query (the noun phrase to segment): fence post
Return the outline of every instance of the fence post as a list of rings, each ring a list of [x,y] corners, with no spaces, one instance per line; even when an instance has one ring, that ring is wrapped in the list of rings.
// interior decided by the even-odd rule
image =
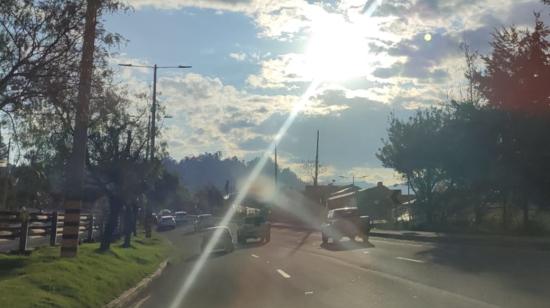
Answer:
[[[54,246],[56,245],[57,233],[58,211],[55,211],[51,213],[50,232],[50,246]]]
[[[93,237],[94,226],[95,222],[95,218],[93,214],[89,214],[88,219],[88,226],[87,233],[88,231],[87,238],[87,242],[93,242],[94,238]]]
[[[19,252],[24,254],[27,250],[28,233],[29,227],[29,218],[26,212],[22,211],[20,215],[21,221],[21,225],[19,237]]]

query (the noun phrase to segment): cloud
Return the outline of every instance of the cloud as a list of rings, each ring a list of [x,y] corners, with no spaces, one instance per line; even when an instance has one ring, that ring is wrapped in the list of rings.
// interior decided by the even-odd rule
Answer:
[[[472,49],[485,54],[490,51],[491,33],[500,26],[513,24],[523,27],[533,25],[532,11],[543,11],[543,20],[548,21],[548,9],[537,0],[385,0],[373,18],[367,20],[361,14],[366,1],[360,0],[321,1],[287,0],[275,1],[269,0],[129,0],[136,8],[177,9],[192,7],[217,11],[242,13],[254,20],[258,37],[282,40],[296,40],[293,44],[281,43],[283,53],[266,55],[263,50],[257,54],[233,52],[228,57],[236,61],[257,62],[259,70],[247,76],[243,89],[224,84],[224,76],[216,77],[189,73],[183,77],[163,75],[159,80],[160,102],[175,119],[165,121],[164,140],[168,141],[171,153],[177,158],[206,151],[222,151],[228,154],[251,158],[262,151],[287,117],[301,90],[311,79],[307,72],[307,62],[301,49],[311,34],[314,24],[336,15],[341,19],[359,26],[369,48],[368,75],[348,81],[324,83],[282,141],[279,148],[281,162],[297,167],[300,161],[314,158],[315,130],[321,130],[321,162],[329,167],[330,172],[325,179],[341,174],[367,174],[369,182],[382,181],[389,184],[399,181],[392,172],[381,167],[374,154],[381,145],[380,139],[386,136],[387,121],[390,111],[405,117],[417,109],[432,106],[460,93],[464,84],[462,52],[459,47],[462,42],[470,44]],[[150,90],[149,71],[121,70],[131,85],[146,91]],[[423,38],[427,32],[433,37],[429,42]]]
[[[231,53],[230,52],[229,57],[235,60],[240,62],[244,61],[247,57],[248,56],[244,53]]]
[[[275,1],[269,0],[161,0],[129,0],[128,3],[137,9],[150,8],[168,10],[192,7],[204,9],[211,9],[215,11],[225,11],[242,13],[252,18],[260,30],[258,34],[261,37],[269,37],[284,40],[292,39],[298,33],[307,26],[312,17],[317,11],[322,10],[321,6],[304,0],[279,0]]]
[[[260,151],[265,150],[268,146],[270,142],[270,140],[266,140],[265,138],[260,136],[255,136],[257,137],[249,138],[239,143],[239,147],[244,150],[256,151]]]
[[[262,61],[260,65],[260,69],[259,73],[250,75],[246,80],[247,84],[255,88],[270,88],[274,89],[281,88],[291,88],[293,83],[303,83],[311,80],[304,75],[306,65],[304,55],[295,53],[290,53],[271,58]]]

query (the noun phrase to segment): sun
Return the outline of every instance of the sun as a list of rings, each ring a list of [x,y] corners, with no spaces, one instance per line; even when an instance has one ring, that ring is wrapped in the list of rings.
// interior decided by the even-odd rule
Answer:
[[[310,38],[305,51],[305,75],[312,79],[327,81],[343,81],[357,77],[368,75],[369,50],[362,28],[345,20],[340,16],[332,17],[326,16],[321,20],[319,20],[313,24]]]

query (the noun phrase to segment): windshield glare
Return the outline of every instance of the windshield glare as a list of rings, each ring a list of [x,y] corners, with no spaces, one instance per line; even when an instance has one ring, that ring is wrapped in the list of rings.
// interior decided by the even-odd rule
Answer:
[[[280,307],[512,307],[550,307],[550,112],[550,0],[89,0],[1,0],[0,5],[0,307],[227,307],[231,308]]]

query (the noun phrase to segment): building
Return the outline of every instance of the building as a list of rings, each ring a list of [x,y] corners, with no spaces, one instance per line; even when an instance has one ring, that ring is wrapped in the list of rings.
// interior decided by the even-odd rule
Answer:
[[[391,189],[383,185],[383,182],[378,182],[376,186],[370,188],[360,189],[355,186],[349,186],[333,193],[327,198],[326,206],[328,210],[345,207],[358,207],[363,215],[367,215],[376,220],[382,220],[391,221],[395,220],[394,213],[396,208],[403,203],[412,200],[413,196],[402,195],[401,190]]]
[[[341,189],[333,193],[327,198],[326,207],[328,210],[337,208],[352,207],[357,207],[357,192],[361,189],[354,185],[348,185],[350,186],[345,186]]]

